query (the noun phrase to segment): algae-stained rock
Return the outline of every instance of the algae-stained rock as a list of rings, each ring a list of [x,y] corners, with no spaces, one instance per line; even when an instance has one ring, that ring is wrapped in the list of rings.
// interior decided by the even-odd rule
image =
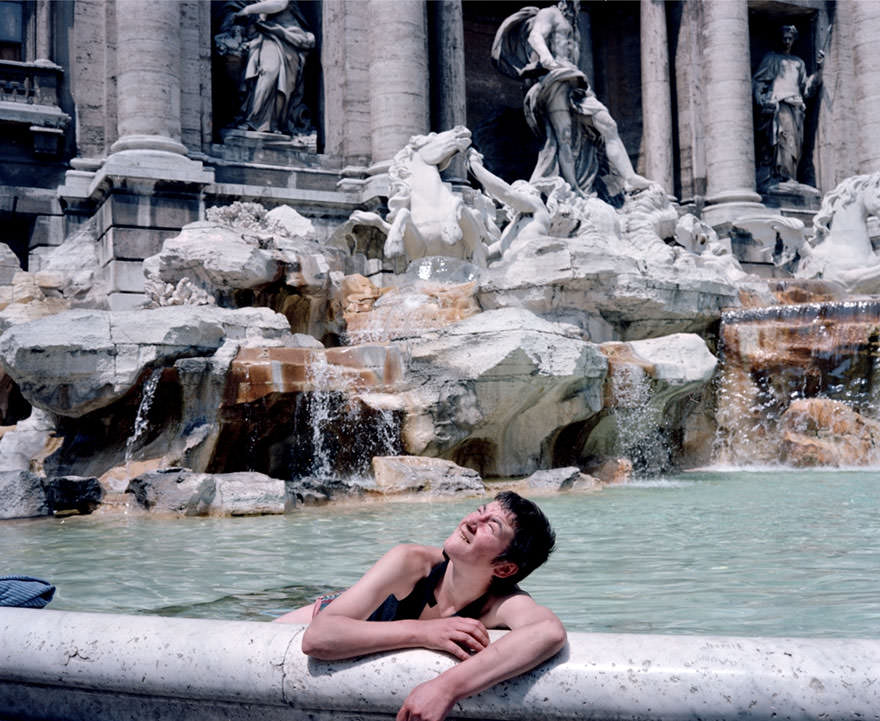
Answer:
[[[126,493],[131,493],[140,506],[150,511],[160,513],[171,513],[184,516],[206,515],[216,493],[215,479],[207,474],[198,474],[179,468],[169,468],[146,473],[131,480],[126,489]]]
[[[287,507],[287,494],[284,480],[271,478],[261,473],[249,472],[214,475],[216,493],[208,511],[213,515],[229,515],[234,516],[280,514],[284,513]]]
[[[566,324],[550,323],[523,309],[506,309],[482,313],[411,342],[411,374],[425,381],[410,394],[404,436],[409,453],[444,457],[478,470],[484,476],[523,476],[551,463],[557,437],[564,427],[588,420],[602,408],[602,387],[608,363],[594,344],[582,340],[580,330]]]
[[[661,408],[671,400],[705,384],[712,378],[718,362],[701,337],[695,334],[678,333],[663,337],[629,342],[611,342],[600,345],[609,362],[609,383],[607,406],[620,406],[643,401],[637,394],[626,395],[620,392],[628,390],[625,382],[614,384],[615,374],[624,374],[629,369],[638,369],[640,375],[652,382],[650,402]]]
[[[571,466],[567,467],[542,470],[537,471],[525,479],[529,488],[545,490],[584,490],[598,488],[599,484],[598,480],[591,476],[582,472],[578,467]]]
[[[632,477],[633,471],[633,463],[627,458],[618,457],[606,459],[593,466],[588,467],[589,474],[594,477],[602,483],[611,484],[625,483]]]
[[[48,504],[53,513],[76,512],[82,514],[92,513],[100,504],[104,496],[104,488],[96,477],[63,476],[48,479],[45,485]]]
[[[223,474],[196,473],[185,469],[173,468],[148,472],[130,481],[126,491],[132,494],[139,505],[152,512],[189,516],[232,516],[278,514],[284,513],[288,506],[288,497],[284,481],[271,478],[261,473],[247,472]]]
[[[362,275],[351,275],[344,278],[341,284],[341,303],[346,324],[347,337],[353,342],[374,342],[410,338],[454,323],[481,312],[476,297],[477,281],[458,283],[420,282],[395,288],[378,288]]]
[[[42,456],[54,449],[55,441],[51,438],[55,426],[53,418],[39,408],[33,408],[28,418],[18,422],[14,428],[6,431],[0,439],[0,471],[25,471],[30,470],[32,460]]]
[[[4,243],[0,243],[0,285],[10,285],[14,277],[21,269],[20,261],[16,255],[9,246]]]
[[[781,418],[782,441],[781,446],[782,460],[790,465],[802,467],[819,466],[851,466],[874,465],[880,462],[880,423],[861,414],[842,402],[824,398],[811,398],[794,400]]]
[[[485,492],[485,486],[477,472],[444,459],[412,456],[378,456],[371,459],[376,485],[376,490],[383,495],[391,495],[403,493],[426,492],[435,495],[477,494]]]
[[[25,518],[49,515],[50,511],[47,501],[46,492],[41,479],[38,475],[24,470],[19,471],[0,471],[0,519]]]
[[[33,404],[61,415],[77,417],[106,406],[125,395],[148,368],[171,364],[178,358],[212,355],[227,339],[246,343],[279,344],[290,338],[289,325],[284,317],[266,308],[230,309],[193,306],[173,306],[146,310],[118,312],[87,310],[72,310],[11,328],[0,337],[0,362],[19,387],[25,398]]]
[[[678,444],[674,439],[683,437],[691,416],[702,412],[700,401],[713,376],[717,362],[701,337],[693,334],[673,334],[665,337],[637,341],[604,343],[599,347],[608,358],[609,368],[605,389],[605,407],[602,417],[591,431],[584,447],[584,457],[607,458],[620,455],[630,458],[640,472],[654,474],[668,469],[677,460]]]

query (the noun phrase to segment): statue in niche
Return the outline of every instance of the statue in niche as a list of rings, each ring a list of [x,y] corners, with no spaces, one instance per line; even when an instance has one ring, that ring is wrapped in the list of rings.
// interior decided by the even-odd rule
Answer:
[[[241,109],[233,123],[238,129],[295,136],[306,134],[312,131],[309,111],[303,100],[304,92],[303,71],[307,53],[315,47],[315,39],[295,2],[287,0],[232,0],[226,4],[226,14],[219,33],[214,39],[218,53],[227,60],[227,64],[241,65],[239,86]]]
[[[607,109],[596,97],[585,74],[578,68],[579,40],[577,25],[579,2],[568,0],[546,8],[526,7],[506,19],[496,32],[491,54],[496,67],[504,74],[523,81],[525,90],[524,109],[526,120],[533,131],[545,141],[529,182],[560,176],[579,194],[588,195],[594,192],[601,173],[608,197],[624,191],[646,188],[651,182],[636,173],[618,133],[617,126]]]
[[[805,61],[790,53],[798,33],[794,25],[786,25],[781,28],[782,52],[770,52],[766,54],[752,80],[753,94],[758,110],[756,121],[758,154],[757,163],[757,183],[759,190],[766,191],[775,187],[785,190],[798,190],[797,174],[804,144],[804,124],[807,99],[813,96],[821,85],[825,53],[821,49],[816,58],[817,72],[807,76]]]

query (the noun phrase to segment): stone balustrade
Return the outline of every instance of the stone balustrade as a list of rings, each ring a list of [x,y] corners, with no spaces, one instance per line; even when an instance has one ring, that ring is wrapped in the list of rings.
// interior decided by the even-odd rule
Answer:
[[[448,668],[455,661],[444,655],[420,649],[382,654],[341,662],[318,662],[303,655],[298,647],[302,626],[235,621],[203,620],[8,608],[0,610],[0,719],[177,719],[342,720],[392,718],[411,688]],[[880,640],[702,637],[570,633],[568,645],[557,657],[529,673],[460,702],[449,715],[451,719],[727,719],[880,719]]]
[[[58,91],[63,73],[62,68],[50,62],[38,62],[34,63],[0,60],[0,121],[26,126],[32,138],[34,153],[43,156],[55,156],[58,152],[66,129],[70,122],[70,117],[59,108]]]

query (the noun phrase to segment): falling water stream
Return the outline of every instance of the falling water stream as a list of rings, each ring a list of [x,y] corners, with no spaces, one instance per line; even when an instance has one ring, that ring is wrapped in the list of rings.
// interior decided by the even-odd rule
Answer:
[[[132,459],[133,455],[149,428],[149,416],[163,372],[162,367],[153,371],[143,386],[142,397],[136,415],[132,433],[126,441],[125,456],[125,462],[129,463]]]
[[[824,399],[835,402],[838,416],[851,411],[870,421],[877,420],[880,400],[880,299],[776,306],[726,312],[722,317],[720,353],[722,364],[717,393],[717,418],[719,430],[715,457],[719,463],[737,465],[799,461],[785,456],[785,415],[794,402],[806,399]],[[805,431],[820,439],[841,434],[839,429],[816,427],[794,427],[790,419],[787,428],[791,431]],[[842,458],[841,465],[880,461],[880,458]]]

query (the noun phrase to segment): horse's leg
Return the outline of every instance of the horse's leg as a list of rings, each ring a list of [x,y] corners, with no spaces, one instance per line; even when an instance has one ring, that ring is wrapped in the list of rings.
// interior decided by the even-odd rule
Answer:
[[[471,210],[462,204],[458,208],[458,222],[462,232],[462,243],[467,250],[470,261],[480,267],[486,267],[487,250],[482,238],[489,236],[487,232]]]
[[[422,235],[413,221],[411,212],[407,207],[399,210],[388,232],[384,248],[384,256],[389,257],[404,255],[407,260],[424,257],[426,253],[427,246]]]

